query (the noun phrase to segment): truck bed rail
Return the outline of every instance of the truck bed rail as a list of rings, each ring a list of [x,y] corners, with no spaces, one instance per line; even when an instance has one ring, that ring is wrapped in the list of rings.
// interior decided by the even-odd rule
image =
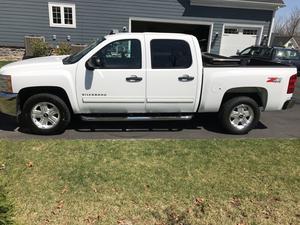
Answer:
[[[232,58],[214,54],[207,53],[203,53],[202,56],[203,63],[204,67],[291,67],[291,66],[283,64],[272,62],[266,60],[260,59],[244,59]]]

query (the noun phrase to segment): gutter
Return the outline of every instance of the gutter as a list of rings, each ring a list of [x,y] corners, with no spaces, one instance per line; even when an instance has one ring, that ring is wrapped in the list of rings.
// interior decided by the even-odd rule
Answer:
[[[214,7],[227,7],[242,8],[259,9],[263,9],[267,10],[268,9],[272,9],[272,8],[276,10],[279,8],[285,7],[285,4],[283,3],[260,2],[254,1],[233,0],[232,0],[191,0],[191,5],[207,6]],[[234,5],[238,3],[239,5]]]

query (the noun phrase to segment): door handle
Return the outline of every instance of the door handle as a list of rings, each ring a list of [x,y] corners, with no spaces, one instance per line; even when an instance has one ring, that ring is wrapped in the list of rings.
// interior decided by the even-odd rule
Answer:
[[[178,77],[178,80],[181,82],[187,82],[195,80],[194,79],[194,77],[187,75],[182,75],[184,76]]]
[[[135,82],[139,82],[143,80],[143,78],[141,77],[135,76],[137,75],[133,75],[131,76],[126,78],[126,81],[129,82],[134,83]]]

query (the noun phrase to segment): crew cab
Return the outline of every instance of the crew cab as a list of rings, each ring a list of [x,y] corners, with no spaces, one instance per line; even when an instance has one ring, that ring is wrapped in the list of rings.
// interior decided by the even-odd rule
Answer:
[[[236,134],[245,134],[255,127],[260,119],[260,112],[286,109],[292,107],[294,102],[292,98],[297,79],[296,68],[269,62],[269,63],[253,60],[243,63],[238,59],[233,59],[210,54],[202,54],[198,41],[194,36],[182,34],[146,33],[122,33],[107,36],[96,41],[80,52],[69,56],[54,56],[30,59],[9,64],[0,69],[0,108],[3,113],[15,114],[20,125],[27,128],[33,133],[46,135],[63,132],[75,114],[85,121],[120,120],[188,120],[202,113],[218,113],[220,121],[226,132]]]

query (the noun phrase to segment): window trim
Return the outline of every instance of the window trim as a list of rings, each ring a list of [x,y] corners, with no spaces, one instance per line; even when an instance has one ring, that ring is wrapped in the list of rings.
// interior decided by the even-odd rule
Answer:
[[[48,3],[49,19],[49,23],[50,27],[71,28],[76,28],[76,8],[75,4],[69,3],[62,3],[50,2]],[[60,7],[61,13],[61,24],[54,23],[53,20],[53,12],[52,7]],[[64,8],[72,8],[72,16],[73,24],[65,24],[65,21]]]
[[[151,69],[154,70],[185,70],[189,69],[193,66],[194,62],[193,56],[192,49],[189,42],[185,40],[181,39],[170,39],[154,38],[150,40],[150,53],[151,65]],[[189,48],[189,50],[191,58],[191,62],[189,66],[190,67],[172,68],[155,68],[153,67],[152,52],[152,42],[155,41],[171,41],[169,40],[174,41],[181,41],[185,43]]]

